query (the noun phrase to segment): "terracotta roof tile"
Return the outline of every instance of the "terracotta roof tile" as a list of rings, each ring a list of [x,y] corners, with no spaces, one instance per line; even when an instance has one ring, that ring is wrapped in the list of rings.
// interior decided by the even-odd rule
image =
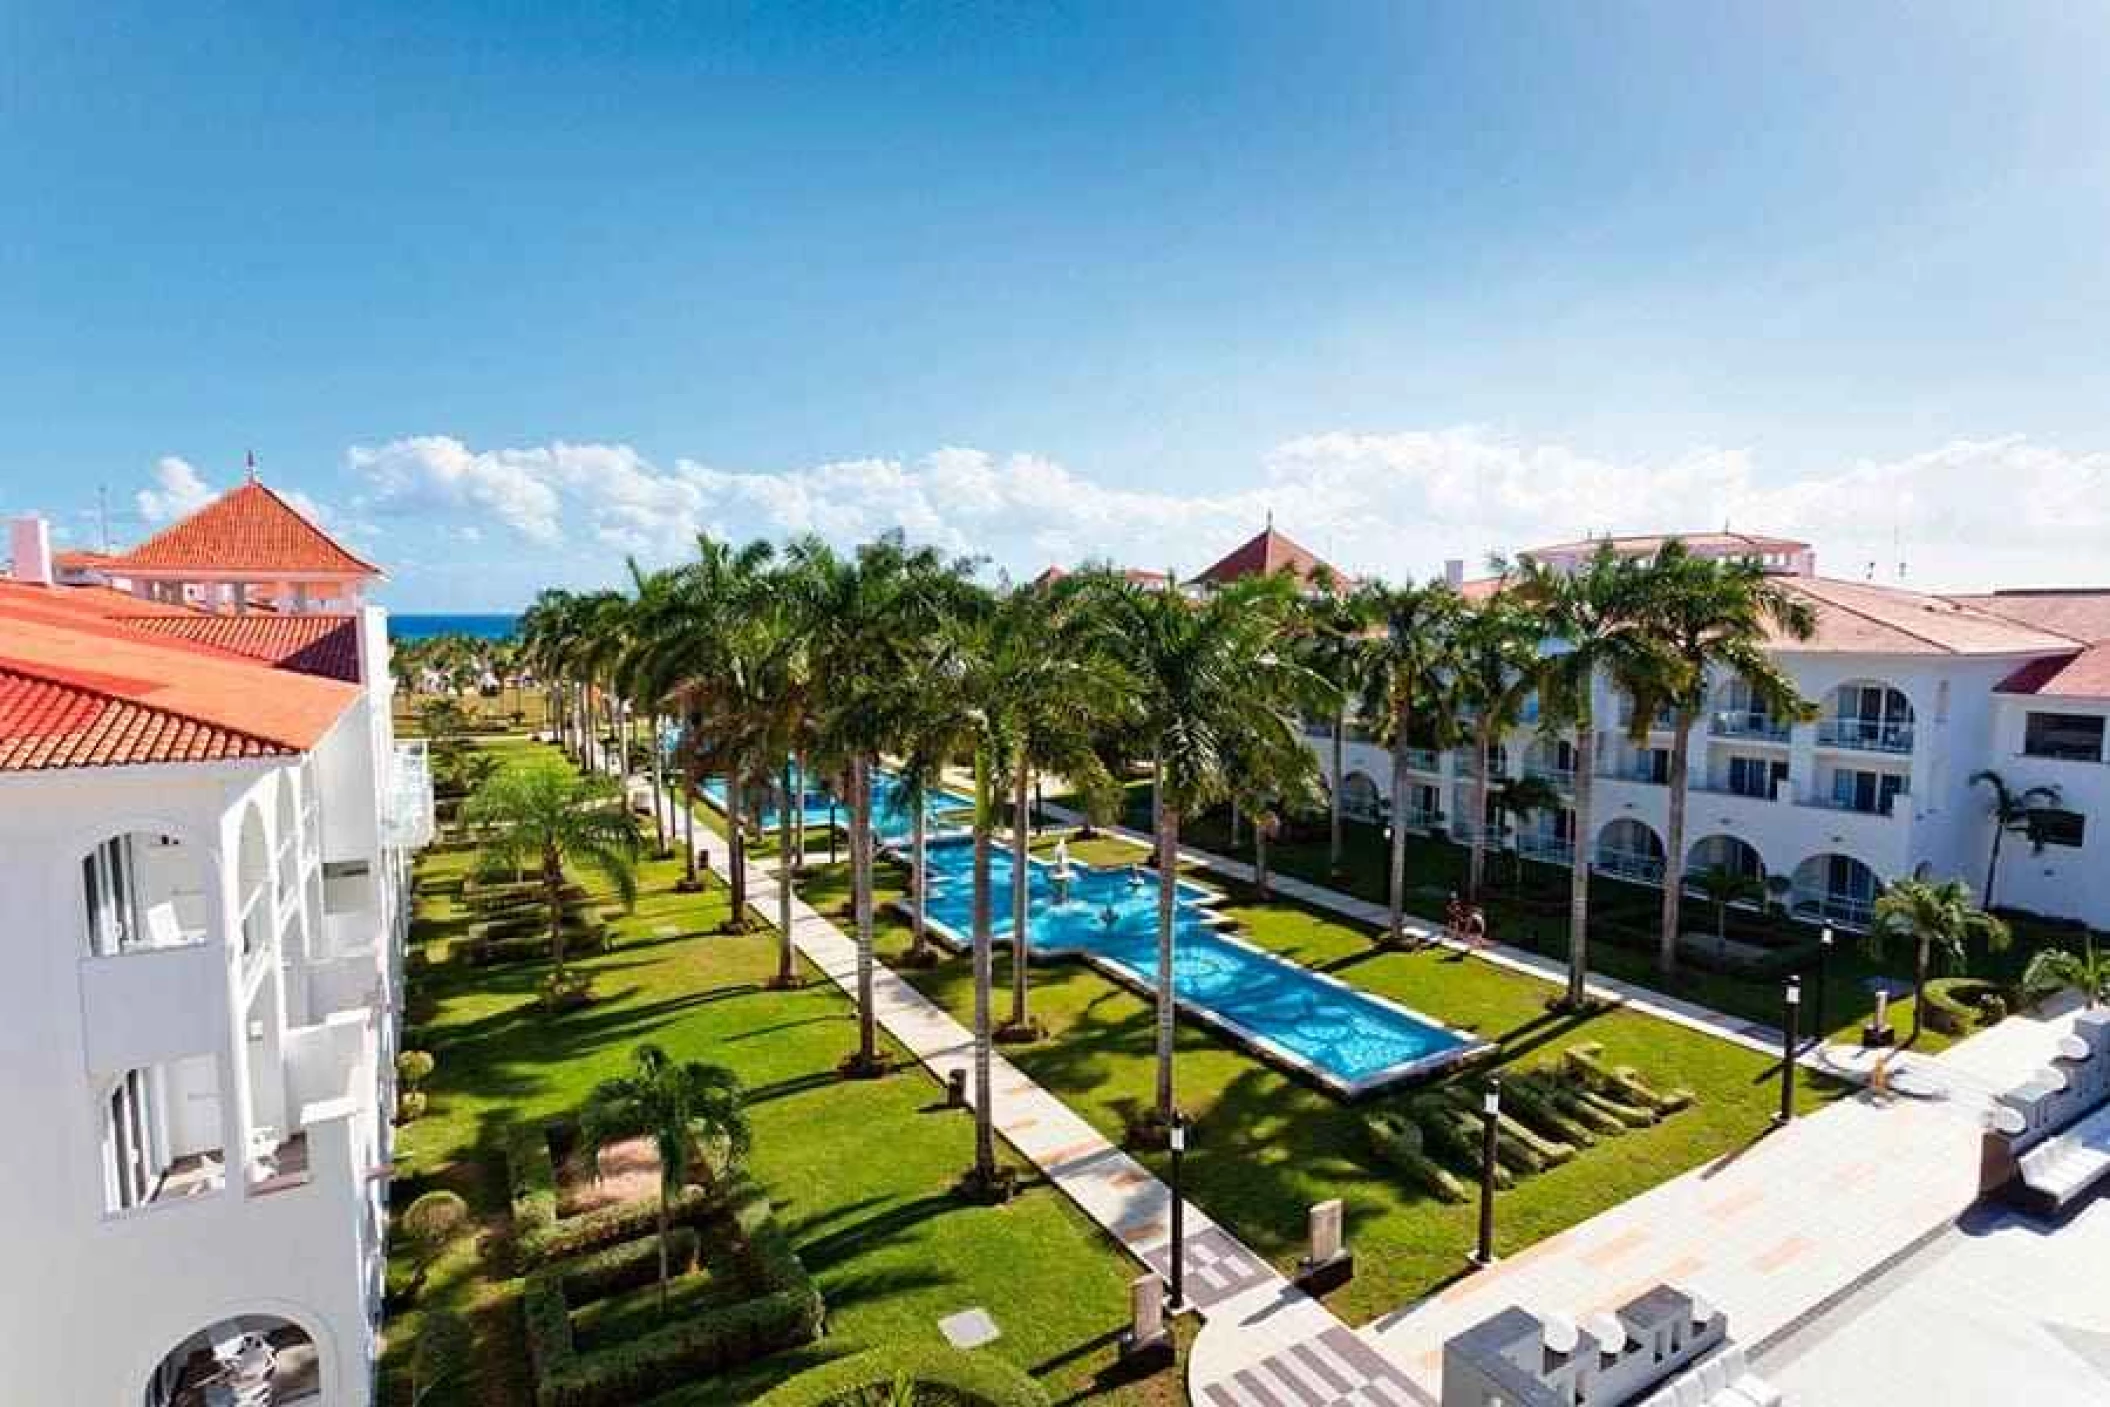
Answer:
[[[1338,586],[1352,585],[1352,580],[1271,526],[1234,549],[1193,579],[1198,583],[1224,585],[1251,576],[1270,575],[1287,570],[1302,584],[1309,584],[1313,575],[1322,568],[1331,573]]]
[[[1592,538],[1531,549],[1526,555],[1563,555],[1579,552],[1594,552],[1600,545],[1609,545],[1620,555],[1643,555],[1653,553],[1675,538],[1696,551],[1746,551],[1758,553],[1779,553],[1804,551],[1811,545],[1801,541],[1770,536],[1728,532],[1703,532],[1687,534],[1656,534]]]
[[[26,674],[0,661],[0,772],[171,762],[196,762],[288,755],[297,749],[103,692],[83,684]]]
[[[2093,645],[2078,653],[2032,661],[2009,676],[1996,687],[1996,692],[2054,698],[2110,700],[2110,641]]]
[[[2110,640],[2110,588],[2057,589],[1999,591],[1991,594],[1954,596],[1950,598],[1998,616],[2087,643]]]
[[[108,572],[218,569],[247,572],[321,573],[355,577],[379,577],[379,569],[348,552],[269,488],[253,479],[104,564]]]
[[[2074,643],[2071,639],[1998,616],[1948,598],[1871,584],[1812,577],[1783,577],[1774,579],[1786,591],[1804,598],[1817,612],[1817,629],[1811,640],[1798,641],[1776,634],[1771,647],[1785,652],[1941,655],[1996,655],[2070,651]]]
[[[149,633],[204,644],[291,671],[355,684],[359,679],[357,623],[354,617],[339,615],[232,615],[196,614],[125,619],[126,626]]]

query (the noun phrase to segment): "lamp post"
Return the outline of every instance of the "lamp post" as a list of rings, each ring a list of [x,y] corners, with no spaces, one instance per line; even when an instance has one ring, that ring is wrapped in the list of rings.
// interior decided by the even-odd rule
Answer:
[[[1500,1088],[1498,1079],[1491,1078],[1483,1096],[1483,1139],[1477,1248],[1471,1259],[1473,1265],[1485,1268],[1493,1263],[1494,1201],[1500,1107]]]
[[[1813,1005],[1813,1034],[1821,1043],[1827,1034],[1826,1007],[1829,955],[1833,945],[1834,935],[1832,927],[1827,924],[1821,929],[1817,957],[1816,987]]]
[[[1774,1120],[1775,1126],[1785,1126],[1793,1117],[1794,1080],[1797,1031],[1801,991],[1799,978],[1790,977],[1784,987],[1783,1033],[1780,1102],[1779,1110]]]
[[[1171,1254],[1170,1305],[1176,1311],[1184,1307],[1184,1202],[1182,1186],[1182,1166],[1187,1140],[1187,1123],[1183,1113],[1175,1111],[1169,1130],[1169,1144],[1171,1159]]]

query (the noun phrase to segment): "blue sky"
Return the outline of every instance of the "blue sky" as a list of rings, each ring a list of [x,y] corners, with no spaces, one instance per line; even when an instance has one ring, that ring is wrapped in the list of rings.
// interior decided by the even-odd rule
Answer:
[[[1279,525],[1355,570],[1400,574],[1585,531],[1736,526],[1812,536],[1829,571],[1958,586],[2110,578],[2110,102],[2110,6],[1460,5],[744,6],[289,8],[58,6],[0,8],[0,512],[47,511],[76,542],[92,540],[97,485],[107,485],[120,540],[239,476],[242,453],[392,572],[399,608],[510,607],[545,582],[609,578],[626,551],[663,560],[696,532],[858,535],[894,524],[1021,571],[1094,554],[1192,569],[1275,512]]]

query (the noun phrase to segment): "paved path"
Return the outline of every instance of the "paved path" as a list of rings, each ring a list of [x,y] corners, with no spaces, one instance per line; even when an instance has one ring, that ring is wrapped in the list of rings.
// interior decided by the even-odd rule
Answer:
[[[1188,1380],[1192,1397],[1217,1407],[1325,1407],[1412,1407],[1396,1368],[1368,1348],[1337,1318],[1189,1201],[1183,1212],[1188,1243],[1187,1291],[1206,1326],[1189,1351]],[[1171,1193],[1162,1181],[999,1054],[992,1058],[993,1121],[998,1132],[1139,1261],[1169,1276]],[[901,977],[879,964],[875,976],[875,1013],[881,1026],[944,1082],[955,1070],[967,1072],[972,1096],[973,1034]],[[791,939],[804,958],[855,1000],[857,957],[855,941],[794,895]],[[749,907],[773,925],[778,903],[776,866],[752,865],[748,874]],[[1301,1379],[1316,1385],[1293,1397],[1279,1384],[1284,1372],[1264,1365],[1287,1354],[1292,1364],[1314,1359],[1327,1370],[1304,1369]],[[706,808],[696,813],[722,845],[718,816]],[[1277,1384],[1274,1394],[1245,1385],[1256,1371]]]
[[[1777,1054],[1781,1045],[1780,1029],[1723,1013],[1614,978],[1594,976],[1587,987],[1594,997],[1767,1054]],[[1567,975],[1564,963],[1499,942],[1468,948],[1450,941],[1441,928],[1409,915],[1405,923],[1406,931],[1417,939],[1459,949],[1498,966],[1564,987]],[[1387,906],[1278,872],[1270,875],[1270,889],[1283,896],[1381,930],[1390,926]],[[1251,882],[1255,871],[1252,864],[1209,851],[1182,846],[1180,861],[1195,864],[1242,882]],[[1155,850],[1153,837],[1123,826],[1100,826],[1099,828]],[[1073,826],[1086,823],[1083,814],[1051,804],[1042,806],[1043,813]]]
[[[1617,1306],[1655,1284],[1668,1282],[1699,1294],[1726,1312],[1732,1337],[1756,1352],[1929,1238],[1948,1228],[1976,1201],[1981,1122],[1992,1091],[2010,1086],[2048,1061],[2070,1016],[2016,1017],[1921,1064],[1950,1086],[1949,1099],[1879,1101],[1864,1092],[1760,1137],[1744,1149],[1674,1179],[1361,1329],[1362,1336],[1402,1366],[1429,1403],[1439,1393],[1443,1341],[1507,1305],[1576,1317]]]

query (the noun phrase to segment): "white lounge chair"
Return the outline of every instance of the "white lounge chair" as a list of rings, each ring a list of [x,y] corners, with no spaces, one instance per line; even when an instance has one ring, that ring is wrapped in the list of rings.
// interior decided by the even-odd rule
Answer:
[[[1779,1407],[1783,1399],[1781,1392],[1750,1369],[1745,1351],[1741,1345],[1730,1345],[1719,1358],[1728,1386],[1727,1391],[1735,1395],[1735,1400],[1723,1407],[1741,1407],[1744,1402],[1752,1407]]]

